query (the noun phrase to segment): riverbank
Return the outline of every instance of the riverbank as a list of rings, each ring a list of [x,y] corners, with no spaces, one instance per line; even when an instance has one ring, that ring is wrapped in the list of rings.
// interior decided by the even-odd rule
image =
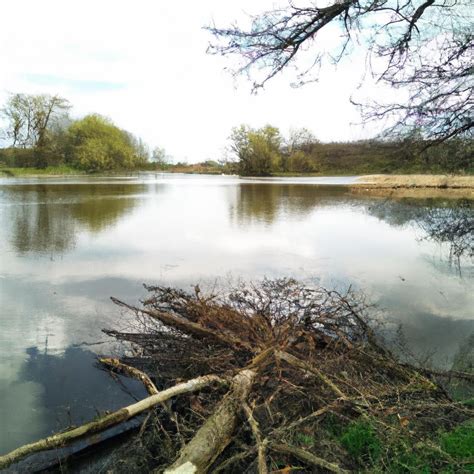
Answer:
[[[76,176],[82,176],[87,174],[86,172],[67,166],[51,166],[44,168],[37,168],[15,167],[0,167],[0,177],[53,177]]]
[[[433,175],[421,174],[399,175],[391,175],[380,174],[376,175],[360,176],[359,181],[361,186],[368,185],[374,188],[431,188],[474,189],[474,176],[470,175],[466,176],[458,175]]]
[[[362,176],[358,178],[358,182],[350,186],[352,192],[359,194],[368,194],[373,196],[407,198],[459,198],[474,199],[474,176],[450,175],[436,175],[415,174],[411,175],[372,175]]]

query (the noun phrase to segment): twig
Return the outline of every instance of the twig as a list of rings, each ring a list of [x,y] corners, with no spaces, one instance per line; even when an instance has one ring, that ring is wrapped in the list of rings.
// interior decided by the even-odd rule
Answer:
[[[258,422],[255,418],[251,409],[247,403],[243,401],[242,407],[247,416],[247,419],[252,431],[257,444],[258,460],[258,470],[259,474],[268,474],[268,469],[266,459],[266,450],[268,442],[267,439],[262,439],[262,437]]]
[[[142,382],[150,395],[154,395],[160,392],[158,390],[148,375],[138,369],[134,368],[119,361],[121,360],[114,358],[99,358],[99,362],[104,365],[111,369],[125,374]]]
[[[343,469],[337,464],[329,462],[303,449],[284,444],[271,444],[270,448],[275,451],[286,454],[290,454],[307,463],[319,467],[321,467],[335,473],[340,474],[349,474],[349,471]]]
[[[333,390],[333,392],[341,398],[347,398],[345,394],[327,377],[319,370],[315,367],[288,353],[283,351],[276,351],[275,354],[277,357],[298,368],[302,370],[307,371],[315,375],[325,384]]]

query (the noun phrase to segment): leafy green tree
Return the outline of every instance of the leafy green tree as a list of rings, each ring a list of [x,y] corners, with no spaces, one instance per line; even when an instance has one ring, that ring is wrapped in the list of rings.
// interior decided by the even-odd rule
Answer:
[[[296,128],[290,130],[289,138],[285,140],[281,161],[281,170],[287,172],[314,172],[318,170],[317,149],[320,143],[311,131],[306,128]]]
[[[131,169],[146,162],[146,157],[140,147],[130,139],[130,135],[116,126],[108,119],[99,115],[90,115],[73,123],[68,130],[67,162],[74,166],[89,171],[99,171],[115,169]]]
[[[301,150],[296,149],[289,155],[288,160],[288,171],[303,173],[313,172],[317,171],[317,167],[315,161],[311,159],[311,157]]]
[[[259,129],[253,129],[245,125],[233,129],[230,139],[231,141],[231,148],[238,158],[240,174],[248,176],[252,175],[259,176],[266,176],[279,169],[281,157],[281,151],[282,139],[278,129],[269,125]]]

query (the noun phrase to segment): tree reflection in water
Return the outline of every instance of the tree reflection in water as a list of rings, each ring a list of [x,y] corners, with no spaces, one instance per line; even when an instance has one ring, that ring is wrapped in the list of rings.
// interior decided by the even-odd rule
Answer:
[[[308,214],[318,206],[343,204],[350,200],[346,187],[338,186],[316,186],[312,184],[302,184],[246,183],[238,186],[238,193],[236,201],[231,205],[230,212],[231,217],[240,225],[244,225],[256,222],[271,224],[284,214],[291,216],[303,216]]]
[[[22,255],[30,252],[48,254],[52,256],[70,251],[75,247],[77,235],[81,230],[97,233],[113,225],[122,217],[134,209],[139,199],[138,195],[144,192],[145,187],[141,184],[109,184],[105,185],[86,183],[84,184],[40,184],[13,186],[7,186],[3,188],[9,202],[14,205],[9,206],[10,218],[13,223],[11,241],[15,249]]]
[[[474,212],[473,201],[465,199],[453,200],[425,199],[405,199],[401,201],[396,201],[387,199],[382,202],[367,207],[368,212],[378,218],[386,221],[392,225],[411,225],[424,232],[419,241],[432,241],[448,248],[448,261],[459,273],[466,259],[472,259],[474,255]]]
[[[450,247],[450,259],[456,261],[460,266],[460,259],[464,256],[474,258],[474,215],[472,201],[462,200],[456,203],[455,207],[433,208],[422,214],[416,221],[419,227],[427,234],[425,238],[441,243],[448,243]]]
[[[239,185],[237,199],[230,209],[230,215],[240,225],[254,223],[274,224],[283,214],[294,216],[305,216],[317,208],[338,205],[346,205],[362,208],[369,214],[394,226],[410,225],[421,230],[423,234],[420,239],[432,241],[447,247],[449,251],[448,262],[460,271],[464,258],[474,258],[474,214],[473,201],[465,199],[444,200],[440,199],[409,199],[395,200],[390,198],[381,200],[373,197],[355,197],[350,195],[347,188],[340,186],[320,186],[296,184],[245,184]]]

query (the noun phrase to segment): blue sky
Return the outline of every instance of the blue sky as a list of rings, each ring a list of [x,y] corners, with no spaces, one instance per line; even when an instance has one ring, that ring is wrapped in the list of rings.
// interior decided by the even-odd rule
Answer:
[[[4,101],[8,92],[47,93],[63,95],[73,104],[73,115],[80,116],[90,113],[99,113],[109,117],[120,126],[143,138],[151,147],[162,146],[177,160],[197,161],[222,157],[232,127],[244,123],[257,127],[270,123],[280,127],[285,134],[292,128],[307,127],[322,141],[358,139],[372,136],[378,131],[371,127],[361,127],[357,110],[349,102],[350,96],[356,91],[364,69],[364,55],[356,50],[350,60],[335,68],[328,68],[317,82],[298,89],[290,87],[292,76],[290,71],[278,77],[257,95],[251,94],[250,83],[243,78],[236,82],[224,69],[230,62],[224,58],[206,55],[206,49],[211,37],[202,27],[214,21],[220,25],[227,25],[234,20],[247,21],[247,13],[255,13],[271,7],[276,2],[269,0],[241,0],[237,2],[224,2],[217,0],[162,2],[154,0],[93,0],[72,1],[44,0],[18,0],[2,5],[3,24],[0,30],[0,53],[3,65],[0,75],[0,102]],[[338,33],[333,32],[323,40],[331,42]]]

